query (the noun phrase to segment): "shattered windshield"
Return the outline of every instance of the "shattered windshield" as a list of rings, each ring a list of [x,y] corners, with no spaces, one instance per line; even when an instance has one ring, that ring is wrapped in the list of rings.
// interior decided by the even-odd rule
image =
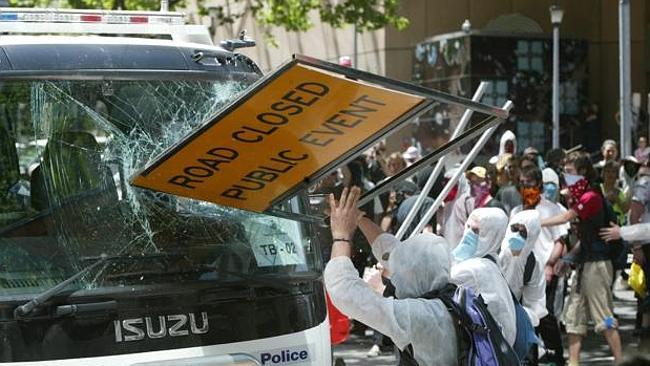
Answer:
[[[129,185],[128,178],[154,157],[186,135],[245,89],[249,84],[231,80],[213,81],[28,81],[0,83],[0,296],[32,294],[45,290],[95,261],[103,254],[124,257],[109,263],[74,284],[78,289],[201,281],[217,281],[317,271],[319,264],[315,243],[308,240],[307,227],[294,221],[241,211],[208,203],[140,189]]]

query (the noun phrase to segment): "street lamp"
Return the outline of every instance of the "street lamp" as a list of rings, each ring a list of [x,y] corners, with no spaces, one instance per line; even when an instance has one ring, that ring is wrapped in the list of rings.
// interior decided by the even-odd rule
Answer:
[[[559,100],[559,51],[559,29],[563,16],[563,11],[558,5],[552,5],[549,10],[550,10],[551,21],[553,28],[553,67],[552,90],[552,121],[553,125],[552,136],[552,145],[554,149],[560,147]]]
[[[632,152],[631,141],[632,112],[631,109],[632,105],[631,92],[631,61],[630,46],[631,42],[630,29],[630,0],[619,0],[619,66],[620,110],[620,152],[622,157],[628,155]]]

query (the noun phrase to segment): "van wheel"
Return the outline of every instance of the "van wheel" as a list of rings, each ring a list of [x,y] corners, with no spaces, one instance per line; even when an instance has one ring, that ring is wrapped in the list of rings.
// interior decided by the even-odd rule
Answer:
[[[333,364],[333,366],[345,366],[345,361],[341,358],[335,358]]]

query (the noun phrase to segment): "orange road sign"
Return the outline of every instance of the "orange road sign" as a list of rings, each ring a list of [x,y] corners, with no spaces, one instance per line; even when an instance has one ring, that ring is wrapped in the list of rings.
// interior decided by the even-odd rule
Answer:
[[[347,78],[343,75],[295,62],[264,78],[265,82],[245,93],[206,124],[152,162],[142,171],[131,178],[131,184],[140,187],[256,212],[262,212],[271,207],[276,199],[284,196],[298,185],[320,173],[343,155],[362,145],[426,100],[423,96],[395,90],[358,80]]]

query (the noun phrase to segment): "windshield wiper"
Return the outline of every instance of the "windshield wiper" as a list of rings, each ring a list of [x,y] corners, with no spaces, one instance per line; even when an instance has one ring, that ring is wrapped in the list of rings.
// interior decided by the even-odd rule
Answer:
[[[38,295],[23,305],[17,307],[14,311],[14,317],[17,319],[25,316],[29,314],[48,300],[57,294],[69,285],[84,275],[103,264],[117,257],[110,257],[103,253],[96,262],[82,269],[63,281],[59,283]]]
[[[67,287],[69,285],[96,268],[113,261],[122,260],[132,260],[149,259],[152,257],[158,258],[159,255],[146,256],[130,255],[121,255],[109,256],[105,254],[101,254],[99,257],[85,258],[86,259],[95,259],[96,261],[90,265],[80,270],[68,278],[41,293],[26,303],[17,307],[14,311],[14,316],[16,319],[24,317],[28,315],[41,306],[47,301]]]

